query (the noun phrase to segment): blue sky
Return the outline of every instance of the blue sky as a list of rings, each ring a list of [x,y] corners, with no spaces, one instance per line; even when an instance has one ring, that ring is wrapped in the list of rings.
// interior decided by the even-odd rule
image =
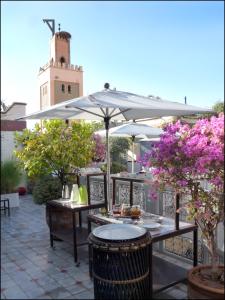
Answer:
[[[8,104],[17,101],[28,103],[27,112],[39,110],[38,70],[49,60],[51,31],[43,22],[43,18],[55,19],[56,25],[61,22],[61,29],[70,32],[72,36],[71,45],[71,63],[84,66],[84,94],[103,89],[104,82],[109,82],[111,87],[144,95],[155,95],[173,101],[184,102],[184,96],[187,96],[187,103],[210,108],[217,100],[224,101],[224,3],[220,1],[167,1],[118,1],[113,2],[97,1],[17,1],[1,1],[1,65],[1,74],[2,78],[1,89],[1,98]]]

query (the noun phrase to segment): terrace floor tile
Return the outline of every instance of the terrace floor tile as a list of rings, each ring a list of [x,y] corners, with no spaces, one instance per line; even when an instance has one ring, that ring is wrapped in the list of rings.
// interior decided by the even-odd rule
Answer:
[[[80,266],[76,267],[74,263],[72,247],[67,243],[60,241],[55,241],[55,250],[51,249],[49,239],[49,229],[46,222],[45,209],[45,205],[38,205],[33,202],[31,195],[20,196],[20,208],[11,208],[11,217],[1,214],[1,293],[1,299],[94,299],[93,282],[89,277],[88,254],[88,246],[83,246],[78,248],[78,256],[80,259]],[[186,284],[179,284],[155,296],[155,299],[187,299]]]

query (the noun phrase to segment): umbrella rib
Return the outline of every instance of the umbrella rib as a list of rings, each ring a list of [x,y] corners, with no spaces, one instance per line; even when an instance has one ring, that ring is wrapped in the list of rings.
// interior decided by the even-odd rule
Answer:
[[[129,109],[126,109],[117,113],[113,115],[111,115],[111,118],[124,113],[125,112],[130,111],[128,110],[132,110],[128,108]]]
[[[111,117],[113,113],[116,109],[117,108],[114,108],[109,115]]]
[[[91,112],[90,111],[79,107],[73,106],[64,106],[67,108],[72,108],[70,107],[78,109],[85,112],[90,113],[90,114],[95,115],[99,117],[103,118],[103,116],[99,114]]]
[[[101,110],[104,116],[106,116],[106,114],[102,107],[100,107]]]

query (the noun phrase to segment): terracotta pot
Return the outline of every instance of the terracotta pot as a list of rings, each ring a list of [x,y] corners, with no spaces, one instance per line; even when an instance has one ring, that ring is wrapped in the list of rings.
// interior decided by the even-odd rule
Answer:
[[[27,194],[25,193],[27,192],[25,187],[18,187],[18,192],[20,196],[23,195]]]
[[[206,278],[202,279],[199,272],[210,273],[211,267],[212,269],[211,265],[202,265],[192,268],[188,273],[188,299],[224,299],[224,287],[223,283],[219,283],[219,281],[214,281]],[[223,265],[219,266],[218,266],[221,273],[224,273],[224,266]]]

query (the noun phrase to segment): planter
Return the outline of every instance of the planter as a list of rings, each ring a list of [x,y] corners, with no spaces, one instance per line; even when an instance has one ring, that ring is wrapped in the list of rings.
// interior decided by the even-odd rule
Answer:
[[[9,202],[10,208],[15,207],[19,207],[19,193],[11,193],[9,194],[1,194],[1,199],[9,199]]]
[[[207,278],[211,271],[211,265],[202,265],[192,268],[188,273],[188,299],[224,299],[224,285],[222,282],[210,280],[210,278]],[[221,270],[221,274],[224,273],[224,266],[220,265],[219,267],[220,272]],[[204,279],[202,274],[205,274]]]
[[[18,190],[19,195],[21,196],[26,194],[26,188],[24,187],[19,187]]]

